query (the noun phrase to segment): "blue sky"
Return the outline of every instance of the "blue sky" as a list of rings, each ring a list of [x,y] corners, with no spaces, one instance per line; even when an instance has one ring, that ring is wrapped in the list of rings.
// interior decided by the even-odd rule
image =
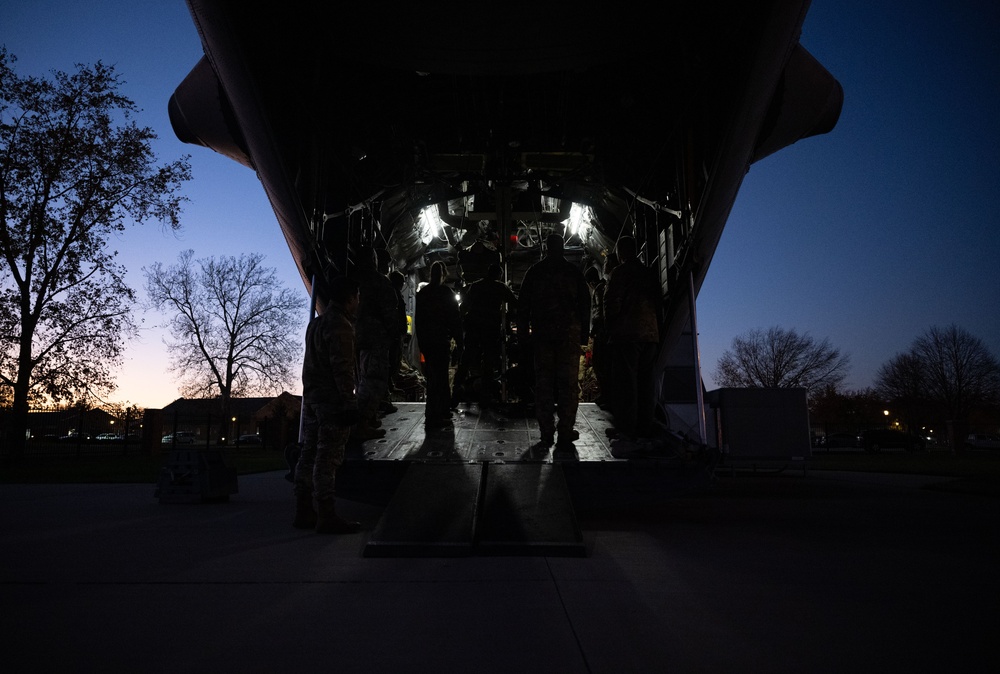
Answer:
[[[852,364],[845,386],[856,389],[871,385],[877,368],[933,325],[957,324],[982,339],[1000,357],[1000,237],[996,234],[1000,223],[1000,61],[998,8],[992,3],[916,3],[816,1],[807,16],[800,42],[844,85],[845,103],[838,125],[830,134],[801,141],[750,167],[698,299],[702,362],[708,376],[734,336],[752,328],[778,325],[823,338],[850,355]]]
[[[839,123],[830,134],[801,141],[750,167],[698,299],[701,358],[708,389],[714,388],[715,364],[734,337],[751,329],[779,326],[827,340],[852,358],[845,386],[857,390],[871,385],[876,369],[931,326],[955,323],[980,338],[1000,357],[1000,40],[1000,9],[991,2],[875,2],[816,0],[807,15],[800,42],[844,85],[845,103]],[[180,143],[173,135],[166,112],[168,97],[201,56],[201,47],[184,2],[0,0],[0,40],[18,59],[18,73],[40,75],[99,60],[115,65],[127,84],[123,89],[144,111],[138,121],[159,133],[155,148],[162,161],[190,153],[195,178],[184,188],[189,199],[181,234],[164,233],[155,223],[133,228],[116,243],[133,285],[144,296],[141,268],[155,262],[173,263],[179,252],[190,247],[199,256],[263,252],[287,287],[303,287],[265,195],[253,172],[205,149]],[[125,400],[147,407],[163,406],[178,396],[155,314],[140,314],[145,322],[141,338],[129,347],[113,400]]]

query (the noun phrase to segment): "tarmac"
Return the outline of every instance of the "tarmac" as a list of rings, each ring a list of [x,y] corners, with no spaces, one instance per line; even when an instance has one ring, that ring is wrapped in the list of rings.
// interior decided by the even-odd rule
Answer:
[[[340,512],[363,523],[356,535],[331,536],[293,529],[291,487],[281,471],[239,477],[239,491],[224,503],[159,503],[152,484],[96,485],[3,485],[0,489],[0,633],[6,672],[83,672],[993,672],[1000,671],[997,626],[1000,622],[1000,499],[993,495],[949,491],[947,478],[818,472],[720,473],[705,489],[686,491],[667,486],[656,497],[574,496],[587,556],[490,556],[370,558],[361,553],[384,507],[341,499]]]

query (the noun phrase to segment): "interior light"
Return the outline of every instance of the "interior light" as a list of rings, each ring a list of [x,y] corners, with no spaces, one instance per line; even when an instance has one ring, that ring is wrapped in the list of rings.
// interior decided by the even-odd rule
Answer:
[[[586,238],[592,225],[592,213],[590,207],[575,202],[571,205],[569,218],[564,222],[570,235],[577,235],[582,239]]]
[[[420,212],[418,219],[421,240],[425,245],[438,236],[442,230],[443,224],[439,214],[437,205],[432,205],[423,208]]]

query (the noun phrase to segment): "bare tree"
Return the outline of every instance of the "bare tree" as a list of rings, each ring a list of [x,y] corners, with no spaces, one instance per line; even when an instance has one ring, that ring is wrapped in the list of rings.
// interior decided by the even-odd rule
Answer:
[[[973,409],[996,402],[1000,392],[1000,363],[981,340],[953,324],[946,328],[933,327],[913,342],[909,355],[919,360],[922,368],[924,385],[928,397],[943,406],[952,421],[965,422]]]
[[[918,416],[925,414],[928,398],[925,367],[921,358],[912,352],[896,355],[878,369],[875,378],[875,389],[884,400],[899,408],[907,426],[911,430],[918,427]]]
[[[733,339],[732,348],[724,352],[717,364],[716,382],[725,387],[778,388],[804,388],[811,392],[825,386],[838,386],[846,375],[849,365],[849,357],[831,346],[827,339],[817,343],[809,334],[799,335],[794,329],[786,330],[779,327],[772,327],[767,330],[755,329]]]
[[[144,269],[149,305],[172,315],[167,325],[174,341],[168,343],[173,369],[181,378],[180,392],[187,397],[220,397],[220,415],[228,418],[231,398],[263,393],[277,393],[291,384],[298,373],[295,367],[301,360],[301,345],[292,337],[304,318],[305,300],[288,289],[282,288],[273,268],[263,266],[264,255],[258,254],[194,260],[192,250],[180,254],[178,264],[168,267],[158,263]]]
[[[51,80],[17,76],[12,66],[16,59],[0,47],[0,400],[9,400],[13,412],[7,440],[15,458],[23,451],[28,409],[32,403],[95,397],[114,389],[113,371],[120,361],[126,338],[135,331],[131,313],[135,292],[124,282],[124,268],[114,260],[117,253],[107,245],[112,234],[123,232],[127,224],[155,219],[177,230],[182,199],[176,192],[191,173],[185,158],[157,168],[150,143],[156,136],[150,128],[137,126],[131,117],[137,110],[133,102],[118,92],[120,81],[113,67],[78,65],[76,73],[53,72]]]

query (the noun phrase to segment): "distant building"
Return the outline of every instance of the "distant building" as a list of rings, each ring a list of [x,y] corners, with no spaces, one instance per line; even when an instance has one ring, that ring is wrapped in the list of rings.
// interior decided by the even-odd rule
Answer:
[[[230,411],[226,419],[222,416],[220,399],[179,398],[161,409],[147,409],[143,424],[144,432],[144,441],[152,444],[159,443],[163,437],[177,433],[192,434],[195,446],[233,445],[238,443],[241,437],[258,436],[264,446],[275,449],[282,449],[286,444],[297,441],[301,400],[301,396],[284,392],[275,397],[232,398],[229,403]]]
[[[42,439],[44,438],[53,439],[62,437],[77,436],[84,438],[96,436],[101,433],[112,432],[116,430],[114,426],[115,417],[102,409],[86,409],[78,407],[68,407],[61,409],[55,409],[33,410],[28,416],[28,431],[32,438]]]

